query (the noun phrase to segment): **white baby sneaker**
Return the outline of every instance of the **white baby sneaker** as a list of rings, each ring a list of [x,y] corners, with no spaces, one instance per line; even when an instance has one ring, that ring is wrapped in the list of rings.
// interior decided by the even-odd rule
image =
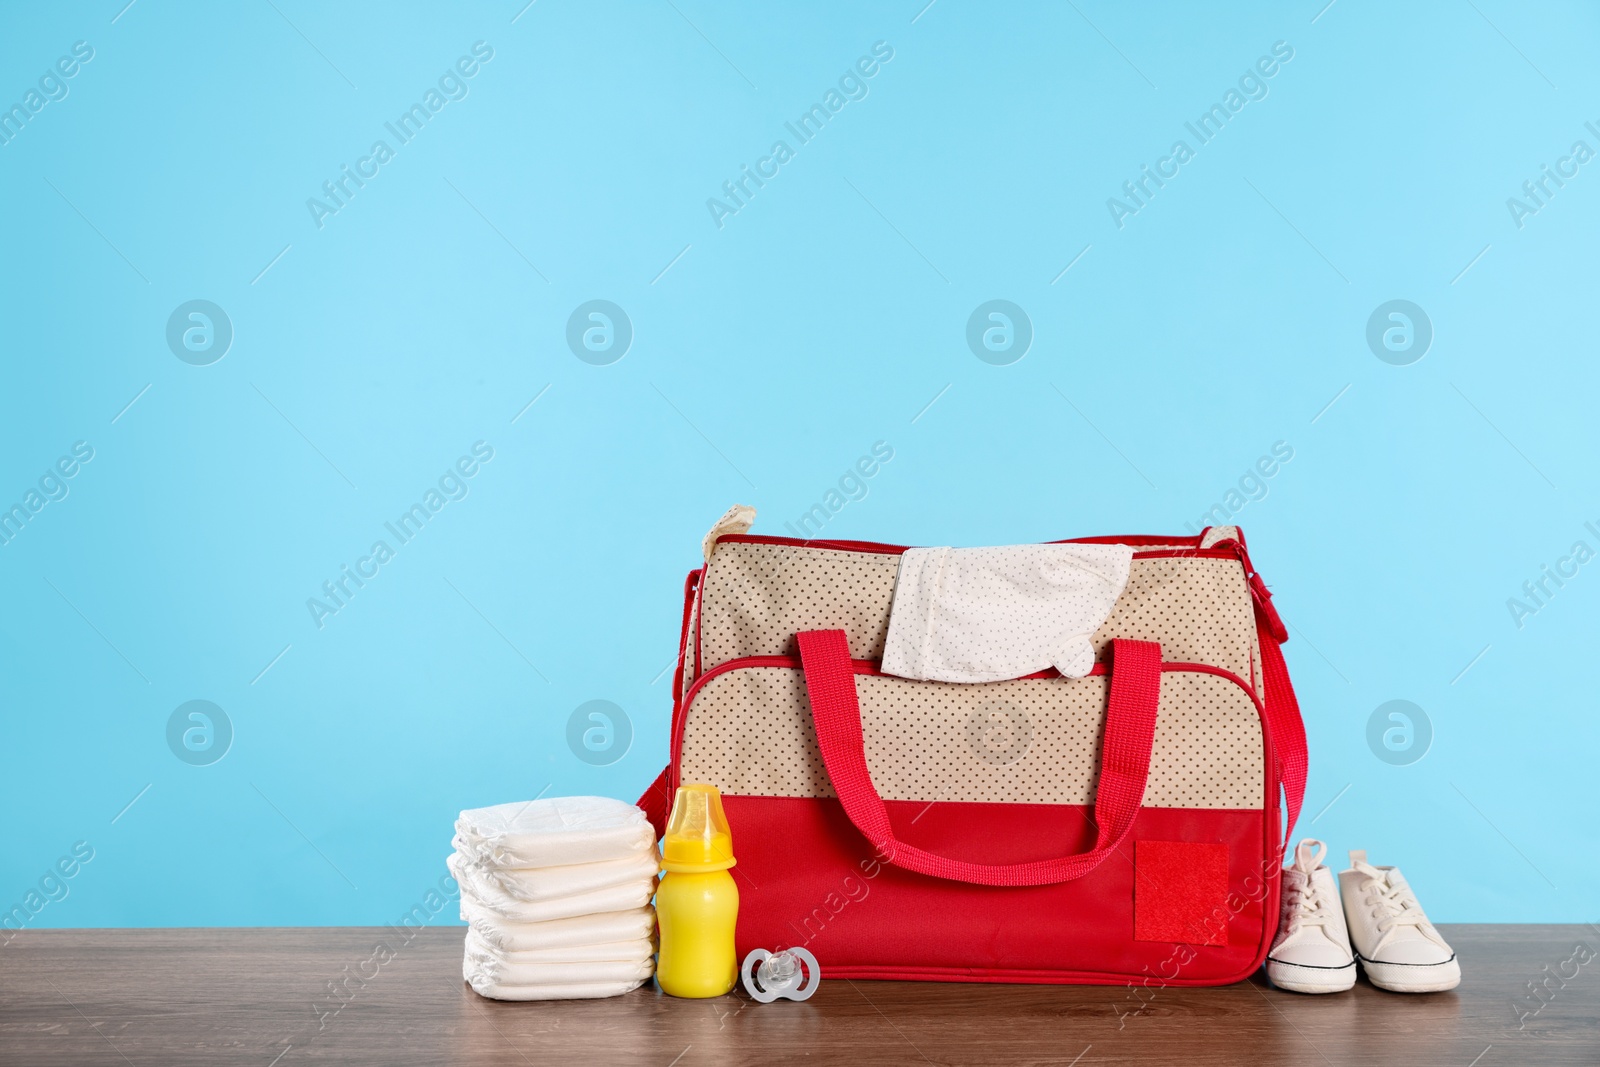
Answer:
[[[1355,952],[1372,985],[1395,992],[1431,992],[1451,990],[1460,983],[1460,968],[1454,952],[1427,918],[1397,867],[1375,867],[1367,863],[1365,850],[1350,851],[1351,868],[1338,874],[1343,906]]]
[[[1324,842],[1308,838],[1296,845],[1294,865],[1282,871],[1281,913],[1279,931],[1266,960],[1267,977],[1279,988],[1306,993],[1325,993],[1349,990],[1356,980],[1356,966],[1336,883],[1330,869],[1321,862],[1327,851]]]

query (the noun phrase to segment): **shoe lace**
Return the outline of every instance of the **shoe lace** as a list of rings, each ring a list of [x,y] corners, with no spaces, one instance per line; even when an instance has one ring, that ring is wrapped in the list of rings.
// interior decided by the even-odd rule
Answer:
[[[1291,872],[1300,876],[1289,880],[1287,903],[1291,930],[1306,927],[1326,927],[1330,917],[1330,909],[1322,894],[1318,892],[1312,878],[1326,853],[1326,845],[1320,841],[1307,838],[1296,847],[1296,859]]]
[[[1354,865],[1363,877],[1364,902],[1378,919],[1377,928],[1381,936],[1374,951],[1388,943],[1396,931],[1404,927],[1416,928],[1426,933],[1428,920],[1413,896],[1404,884],[1390,884],[1385,872],[1364,862],[1359,862]]]
[[[1294,888],[1290,891],[1291,927],[1300,928],[1315,926],[1326,927],[1330,914],[1321,896],[1314,888],[1308,885]]]

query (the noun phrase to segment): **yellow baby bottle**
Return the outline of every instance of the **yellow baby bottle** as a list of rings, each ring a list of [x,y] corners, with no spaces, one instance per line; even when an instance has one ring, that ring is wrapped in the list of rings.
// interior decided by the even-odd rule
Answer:
[[[731,992],[739,976],[734,937],[738,905],[738,889],[728,869],[734,865],[730,830],[717,788],[707,784],[686,784],[678,788],[663,842],[663,874],[655,895],[660,937],[657,979],[663,992],[686,999],[715,997]]]

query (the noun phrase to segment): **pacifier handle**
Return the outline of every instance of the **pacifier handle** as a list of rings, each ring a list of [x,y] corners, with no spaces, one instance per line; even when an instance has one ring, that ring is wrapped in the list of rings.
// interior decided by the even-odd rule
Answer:
[[[814,955],[807,949],[798,946],[784,950],[803,963],[804,980],[798,985],[769,989],[762,988],[756,973],[758,967],[773,958],[774,954],[765,949],[759,948],[753,950],[745,957],[741,969],[743,984],[751,997],[760,1003],[770,1003],[780,998],[802,1001],[812,996],[820,982],[820,966]]]

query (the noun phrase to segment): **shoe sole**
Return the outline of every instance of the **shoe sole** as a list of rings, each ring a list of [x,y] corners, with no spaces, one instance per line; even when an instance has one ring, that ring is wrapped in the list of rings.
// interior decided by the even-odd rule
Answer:
[[[1269,959],[1266,968],[1267,976],[1275,987],[1289,991],[1311,994],[1342,992],[1352,988],[1356,980],[1356,962],[1339,967],[1321,967],[1291,964]]]
[[[1450,960],[1435,964],[1419,964],[1375,963],[1386,972],[1375,976],[1373,962],[1357,955],[1362,970],[1371,984],[1380,989],[1400,993],[1422,993],[1450,991],[1458,987],[1461,979],[1459,964],[1453,955]]]

